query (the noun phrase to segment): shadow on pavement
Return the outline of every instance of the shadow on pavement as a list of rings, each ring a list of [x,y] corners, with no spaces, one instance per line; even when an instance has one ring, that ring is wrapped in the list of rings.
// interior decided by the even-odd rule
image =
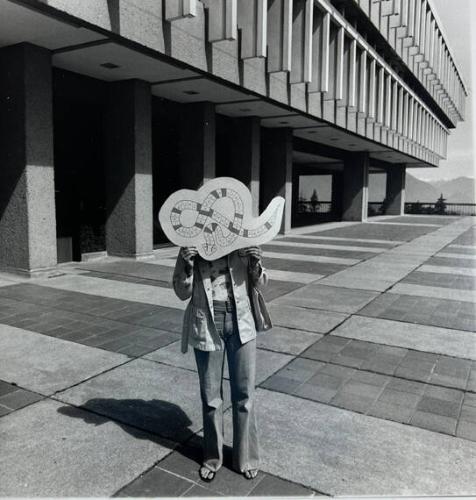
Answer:
[[[149,439],[172,450],[178,443],[182,443],[195,434],[189,427],[193,423],[184,411],[176,404],[156,399],[150,400],[133,399],[93,398],[77,408],[67,405],[58,409],[59,413],[70,417],[82,419],[86,423],[97,426],[112,421],[121,427],[131,435],[139,439]]]

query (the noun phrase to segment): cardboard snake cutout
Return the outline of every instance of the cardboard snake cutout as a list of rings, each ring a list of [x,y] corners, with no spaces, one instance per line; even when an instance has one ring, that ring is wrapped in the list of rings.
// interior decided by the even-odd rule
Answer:
[[[234,178],[220,177],[207,182],[198,191],[183,189],[175,192],[165,201],[159,212],[159,220],[163,230],[170,241],[179,246],[195,246],[202,257],[207,260],[214,260],[238,249],[265,243],[273,239],[280,230],[285,200],[281,196],[273,199],[260,217],[252,217],[252,198],[249,189],[242,183]]]

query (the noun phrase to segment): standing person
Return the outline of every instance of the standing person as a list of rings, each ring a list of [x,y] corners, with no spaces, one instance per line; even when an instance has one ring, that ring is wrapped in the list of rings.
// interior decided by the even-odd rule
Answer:
[[[266,286],[267,278],[261,259],[262,253],[260,247],[250,247],[237,251],[213,261],[206,261],[199,256],[196,247],[182,247],[177,258],[173,279],[174,291],[181,300],[191,299],[185,311],[182,338],[182,352],[186,352],[189,345],[193,347],[198,371],[202,404],[204,433],[203,462],[199,472],[203,480],[212,481],[223,462],[223,376],[225,351],[227,356],[230,380],[233,417],[233,468],[250,480],[256,477],[259,464],[259,447],[254,403],[256,360],[256,329],[249,296],[250,287]]]

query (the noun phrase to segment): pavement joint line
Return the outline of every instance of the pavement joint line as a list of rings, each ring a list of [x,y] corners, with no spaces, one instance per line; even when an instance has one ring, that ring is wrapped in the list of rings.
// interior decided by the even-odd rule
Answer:
[[[74,344],[79,345],[93,349],[97,349],[105,352],[119,354],[129,357],[131,361],[142,357],[158,349],[153,348],[149,351],[139,355],[134,355],[126,354],[99,346],[91,346],[82,342],[77,341],[54,336],[47,333],[38,332],[27,328],[16,327],[34,334],[40,335],[51,338],[55,338],[62,341],[66,342],[70,342]],[[173,343],[179,339],[172,339],[172,340],[160,347],[166,347]],[[168,333],[177,333],[169,330],[161,329],[156,329],[158,330],[162,330]],[[93,335],[82,340],[86,340],[92,338],[97,337],[97,335]],[[11,326],[7,324],[0,321],[0,325]],[[141,326],[133,323],[127,323],[128,325]],[[145,328],[149,328],[154,329],[153,327],[142,327]],[[78,330],[79,333],[82,330]]]
[[[383,319],[389,321],[394,321],[399,323],[415,325],[425,326],[448,329],[447,327],[439,327],[435,325],[426,323],[414,323],[410,321],[405,321],[401,319],[391,319],[385,318],[378,316],[373,316],[356,313],[354,313],[350,316],[357,316],[362,318],[366,318]],[[476,333],[470,330],[462,330],[454,328],[450,330],[455,330],[459,332],[468,333]],[[461,359],[469,359],[467,358],[458,358]],[[459,302],[458,300],[453,302]],[[448,300],[447,298],[443,300]],[[423,350],[419,352],[424,352]],[[386,344],[381,344],[384,345]],[[451,356],[454,357],[456,356]]]
[[[268,389],[268,388],[259,386],[260,390],[269,392],[271,393],[275,392],[286,395],[291,397],[295,397],[301,399],[317,404],[321,405],[330,406],[346,412],[355,413],[372,419],[388,421],[393,423],[397,425],[404,425],[409,427],[422,429],[426,431],[439,434],[456,439],[464,439],[460,438],[454,434],[450,434],[435,430],[422,427],[409,423],[396,421],[386,418],[369,415],[357,410],[344,408],[340,406],[334,405],[330,402],[326,403],[319,401],[315,400],[305,396],[287,393],[282,391],[278,389]],[[411,498],[418,498],[418,496],[413,496],[412,494]],[[424,498],[429,498],[427,497],[421,497]]]
[[[350,367],[347,365],[333,361],[322,361],[304,356],[301,353],[295,357],[295,359],[299,358],[342,367],[353,369],[360,372],[365,372],[384,376],[401,380],[415,382],[429,386],[455,390],[465,393],[476,394],[476,391],[469,389],[463,389],[452,386],[442,385],[415,379],[395,374],[391,375],[370,369],[365,369],[354,367]],[[271,377],[275,375],[293,361],[292,359],[290,362],[279,369],[264,381],[259,384],[259,387]],[[407,349],[410,351],[427,353],[425,351],[417,351],[413,349]],[[380,345],[384,345],[388,347],[394,347],[383,344],[378,344]],[[454,359],[465,359],[463,358],[457,358],[451,357]],[[433,374],[432,370],[431,374]]]
[[[174,309],[167,306],[162,306],[124,299],[118,299],[107,297],[99,296],[92,294],[90,295],[83,292],[79,292],[68,290],[62,290],[69,293],[86,295],[91,298],[92,297],[99,297],[103,299],[116,300],[123,301],[127,302],[131,304],[148,305],[155,307],[161,307],[169,309]],[[42,307],[49,309],[53,309],[57,311],[64,311],[74,313],[78,312],[73,310],[68,309],[60,308],[53,306],[47,306],[35,303],[24,299],[12,298],[8,297],[10,301],[13,300],[20,303],[24,303]],[[138,326],[145,328],[155,329],[156,328],[138,325],[137,323],[131,323],[127,321],[110,319],[110,321],[114,321],[122,323],[129,325]],[[97,316],[89,313],[85,313],[81,312],[80,314],[93,318],[108,319],[101,316]],[[51,288],[57,290],[56,288],[45,285],[40,285],[35,283],[31,283],[37,286],[43,286],[46,288]],[[166,331],[170,333],[178,333],[172,330],[168,330],[165,328],[160,328],[160,330]],[[35,332],[41,334],[40,332]]]

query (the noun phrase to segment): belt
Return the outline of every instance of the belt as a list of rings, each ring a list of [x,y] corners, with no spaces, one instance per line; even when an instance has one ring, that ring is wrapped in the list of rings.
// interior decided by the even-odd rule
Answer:
[[[235,307],[234,301],[230,300],[224,301],[215,301],[214,299],[213,303],[214,311],[229,312],[230,312],[234,311]]]

